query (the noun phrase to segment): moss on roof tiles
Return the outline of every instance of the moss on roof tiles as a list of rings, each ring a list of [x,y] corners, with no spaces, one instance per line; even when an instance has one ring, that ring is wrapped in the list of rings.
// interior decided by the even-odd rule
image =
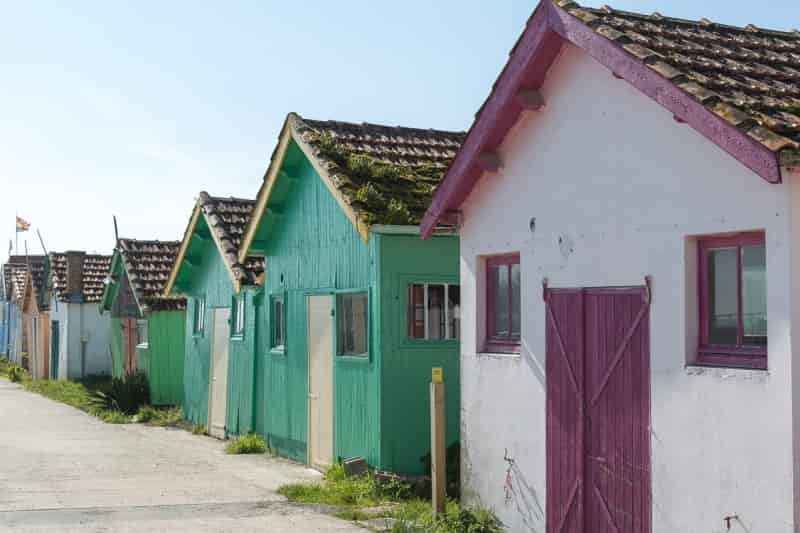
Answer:
[[[435,191],[464,137],[462,133],[370,125],[360,125],[337,122],[304,121],[303,137],[314,150],[319,160],[324,163],[333,182],[346,201],[366,224],[415,225],[420,223]]]

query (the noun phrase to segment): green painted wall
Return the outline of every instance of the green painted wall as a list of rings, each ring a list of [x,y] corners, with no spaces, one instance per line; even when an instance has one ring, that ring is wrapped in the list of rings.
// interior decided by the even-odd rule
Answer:
[[[124,357],[122,331],[120,318],[115,317],[111,317],[111,344],[112,366],[112,377],[122,377],[124,366]]]
[[[233,291],[233,284],[229,273],[209,233],[204,220],[201,216],[196,232],[207,235],[203,240],[194,240],[190,246],[190,256],[196,265],[181,286],[181,291],[187,295],[187,308],[185,324],[185,346],[183,408],[185,418],[195,424],[208,425],[208,403],[211,331],[214,308],[231,307]],[[204,331],[198,335],[193,334],[193,323],[194,309],[198,298],[205,298],[206,308]]]
[[[459,241],[457,236],[434,236],[423,242],[417,235],[380,235],[380,294],[381,316],[380,337],[382,361],[381,417],[382,428],[381,456],[384,467],[390,470],[410,474],[422,474],[424,465],[419,459],[430,451],[429,385],[432,367],[443,367],[446,395],[446,443],[451,444],[460,440],[460,350],[458,341],[428,341],[407,338],[407,290],[410,283],[444,283],[459,284]]]
[[[184,361],[184,350],[186,319],[185,311],[159,311],[148,314],[148,329],[149,343],[146,348],[137,346],[137,367],[147,373],[149,378],[151,394],[151,404],[156,405],[181,405],[183,398]]]
[[[286,350],[282,353],[270,352],[267,345],[272,317],[265,317],[266,329],[258,357],[256,381],[261,389],[256,394],[261,404],[255,409],[259,419],[256,424],[267,436],[271,445],[283,454],[304,462],[307,458],[307,405],[308,385],[306,299],[309,293],[329,293],[351,289],[373,289],[375,281],[371,264],[375,257],[375,243],[365,244],[308,161],[298,155],[297,146],[291,145],[284,166],[288,177],[279,181],[269,203],[270,213],[266,214],[258,233],[267,258],[266,285],[264,299],[265,309],[269,309],[270,295],[284,293],[286,308]],[[336,357],[334,368],[334,457],[366,456],[372,464],[380,464],[379,360],[373,344],[369,360],[355,362]]]
[[[260,300],[261,288],[245,287],[239,297],[245,297],[245,334],[240,337],[232,337],[229,344],[228,383],[228,395],[226,407],[226,431],[231,434],[243,434],[256,431],[254,418],[255,380],[256,376],[255,361],[256,346],[258,334],[258,326],[255,302]]]

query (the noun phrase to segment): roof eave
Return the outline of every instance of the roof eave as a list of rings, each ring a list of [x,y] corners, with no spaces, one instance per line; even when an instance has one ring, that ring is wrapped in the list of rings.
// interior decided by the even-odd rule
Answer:
[[[190,221],[186,229],[177,255],[171,271],[164,289],[164,295],[169,296],[173,290],[179,273],[198,221],[201,207],[200,202],[200,198],[195,203]]]
[[[546,74],[564,43],[571,43],[668,110],[679,120],[689,125],[770,183],[780,183],[782,179],[782,168],[779,155],[704,106],[691,95],[607,38],[599,34],[551,0],[542,0],[528,24],[471,128],[463,145],[447,172],[421,224],[423,238],[428,237],[446,212],[459,208],[483,173],[478,161],[482,153],[496,150],[524,108],[515,97],[520,90],[540,89]],[[560,5],[569,6],[569,2],[562,0]]]
[[[273,154],[264,177],[264,181],[257,196],[255,205],[245,230],[238,256],[239,263],[243,264],[248,256],[251,247],[275,184],[280,175],[286,153],[290,142],[294,141],[324,183],[364,241],[369,241],[369,227],[345,200],[342,194],[335,186],[326,168],[318,159],[313,149],[305,140],[302,135],[297,129],[297,122],[304,120],[297,113],[291,112],[287,116],[279,138],[279,142]]]

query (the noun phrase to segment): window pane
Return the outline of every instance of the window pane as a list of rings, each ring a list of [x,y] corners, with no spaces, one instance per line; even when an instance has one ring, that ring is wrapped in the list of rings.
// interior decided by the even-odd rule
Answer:
[[[510,328],[508,311],[509,311],[508,265],[495,265],[490,267],[490,278],[492,303],[491,320],[492,327],[490,333],[490,337],[508,337]]]
[[[460,287],[457,285],[448,285],[448,313],[450,324],[450,339],[460,339],[460,327],[461,323],[460,310]]]
[[[136,332],[137,334],[137,345],[148,345],[148,335],[147,328],[148,324],[147,321],[137,321],[137,328]]]
[[[737,344],[738,320],[738,311],[737,248],[727,248],[723,249],[711,250],[708,257],[709,281],[709,340],[710,344],[733,345]]]
[[[272,347],[280,347],[284,345],[284,309],[283,300],[277,299],[273,301],[272,326],[273,329],[272,334]]]
[[[416,339],[425,339],[424,311],[424,285],[418,284],[411,284],[408,289],[408,337]]]
[[[194,314],[194,332],[198,333],[202,332],[203,328],[204,318],[204,311],[205,303],[203,299],[199,299],[195,301]]]
[[[512,306],[511,329],[511,336],[518,339],[520,336],[520,326],[521,322],[520,315],[520,306],[521,302],[520,287],[520,264],[513,264],[511,267],[511,300]]]
[[[742,251],[742,300],[743,340],[746,345],[766,346],[767,340],[766,264],[765,245],[757,246],[743,246]]]
[[[235,315],[234,334],[239,335],[243,334],[244,330],[244,307],[245,309],[244,300],[244,294],[236,300]]]
[[[368,298],[366,294],[348,294],[339,296],[338,333],[339,355],[362,355],[367,353],[367,324]]]
[[[445,312],[444,308],[445,300],[445,285],[428,285],[428,322],[429,324],[428,339],[445,339]]]

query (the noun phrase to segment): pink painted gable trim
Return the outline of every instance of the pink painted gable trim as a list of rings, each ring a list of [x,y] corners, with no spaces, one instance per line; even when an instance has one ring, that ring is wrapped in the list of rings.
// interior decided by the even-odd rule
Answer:
[[[436,192],[421,225],[423,239],[427,238],[445,213],[459,208],[483,173],[477,160],[482,152],[496,150],[523,110],[516,97],[519,90],[540,88],[563,43],[568,42],[584,51],[597,61],[674,114],[677,119],[686,123],[770,183],[781,183],[781,169],[778,155],[706,108],[693,97],[628,53],[617,44],[602,36],[549,0],[542,0],[539,4],[471,128],[465,141]]]

